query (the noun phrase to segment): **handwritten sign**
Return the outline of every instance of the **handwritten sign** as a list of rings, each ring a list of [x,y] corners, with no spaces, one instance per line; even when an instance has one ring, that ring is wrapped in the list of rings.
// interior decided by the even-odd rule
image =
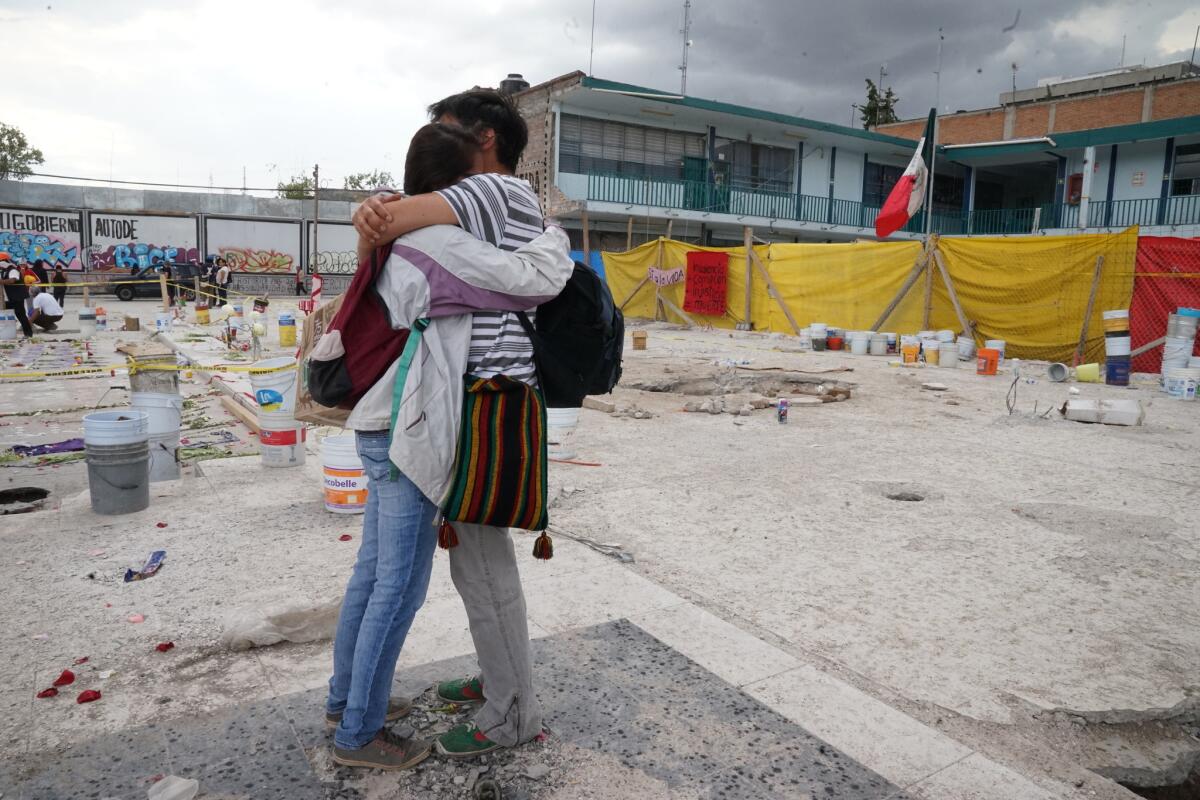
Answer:
[[[722,316],[726,311],[727,291],[728,253],[693,251],[687,253],[687,261],[685,287],[684,310],[690,313],[712,316]]]

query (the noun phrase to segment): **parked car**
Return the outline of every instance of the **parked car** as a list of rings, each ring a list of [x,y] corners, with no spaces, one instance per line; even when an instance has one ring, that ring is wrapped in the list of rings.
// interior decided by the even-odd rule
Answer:
[[[123,301],[129,301],[137,297],[160,297],[161,290],[158,278],[162,268],[160,264],[143,268],[134,272],[123,280],[115,280],[108,282],[117,298]],[[203,266],[192,264],[170,264],[171,276],[168,282],[175,287],[177,293],[189,300],[194,299],[194,277],[203,275]]]

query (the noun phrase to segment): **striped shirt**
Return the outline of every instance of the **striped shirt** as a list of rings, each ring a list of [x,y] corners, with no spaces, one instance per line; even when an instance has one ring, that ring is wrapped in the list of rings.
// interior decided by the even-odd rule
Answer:
[[[451,206],[462,228],[477,238],[507,251],[514,251],[541,235],[544,228],[542,213],[536,196],[528,182],[511,176],[490,173],[471,176],[453,186],[438,192]],[[537,385],[532,344],[515,313],[509,312],[480,311],[474,313],[468,363],[469,374],[487,378],[502,374],[532,385]],[[531,311],[527,315],[532,322],[535,314]]]

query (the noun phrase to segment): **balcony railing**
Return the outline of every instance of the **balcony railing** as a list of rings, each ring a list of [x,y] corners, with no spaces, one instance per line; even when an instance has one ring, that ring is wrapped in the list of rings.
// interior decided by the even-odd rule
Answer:
[[[588,175],[588,200],[714,213],[869,229],[873,228],[880,208],[856,201],[785,192],[713,184],[706,182],[593,173]],[[948,235],[963,234],[986,235],[1031,233],[1039,230],[1080,228],[1080,206],[1060,203],[1027,208],[977,209],[970,212],[934,212],[932,231]],[[1086,228],[1200,224],[1200,194],[1175,197],[1109,201],[1093,200],[1089,205]],[[925,231],[924,212],[919,212],[902,230],[913,234]]]

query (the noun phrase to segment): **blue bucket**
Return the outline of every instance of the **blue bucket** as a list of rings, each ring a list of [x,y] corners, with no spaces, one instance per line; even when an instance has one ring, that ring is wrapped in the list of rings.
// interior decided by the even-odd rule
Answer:
[[[1129,385],[1131,356],[1111,356],[1106,359],[1106,381],[1107,385],[1125,386]]]

